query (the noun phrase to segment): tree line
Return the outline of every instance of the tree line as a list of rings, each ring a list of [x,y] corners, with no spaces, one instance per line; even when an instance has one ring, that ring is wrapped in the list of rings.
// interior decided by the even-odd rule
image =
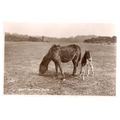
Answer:
[[[100,36],[98,37],[84,40],[85,43],[108,43],[108,44],[112,43],[116,43],[117,39],[117,37],[115,36],[110,37],[108,36]]]

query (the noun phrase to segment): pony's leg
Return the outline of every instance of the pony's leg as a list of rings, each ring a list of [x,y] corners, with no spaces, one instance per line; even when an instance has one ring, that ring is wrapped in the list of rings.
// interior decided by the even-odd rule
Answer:
[[[73,71],[72,75],[74,76],[76,73],[77,69],[77,65],[75,63],[74,65]]]
[[[58,62],[58,64],[61,74],[63,78],[61,79],[65,80],[65,76],[62,70],[61,63],[62,62]]]
[[[80,76],[83,72],[83,67],[84,66],[80,65]]]
[[[73,71],[72,75],[74,76],[76,73],[78,64],[77,63],[76,59],[74,59],[72,60],[73,64],[74,68],[73,66]]]
[[[55,63],[55,67],[56,73],[56,77],[58,77],[58,65],[59,64]]]

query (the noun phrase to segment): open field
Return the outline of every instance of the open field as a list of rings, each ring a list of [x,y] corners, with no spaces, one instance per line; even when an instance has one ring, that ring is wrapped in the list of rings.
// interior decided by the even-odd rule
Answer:
[[[48,95],[91,95],[110,96],[114,96],[116,93],[115,88],[116,90],[116,45],[114,44],[109,45],[97,44],[77,43],[75,44],[79,44],[82,50],[82,54],[83,54],[85,49],[89,49],[91,51],[93,59],[93,63],[95,72],[95,76],[90,76],[88,77],[83,81],[79,76],[80,67],[78,67],[78,71],[77,72],[78,76],[72,77],[71,73],[72,75],[73,66],[72,62],[62,64],[66,77],[66,81],[65,81],[61,84],[59,83],[61,74],[60,76],[59,74],[59,79],[56,79],[54,75],[55,75],[55,67],[53,62],[52,61],[49,65],[49,69],[45,75],[43,76],[39,76],[39,65],[43,57],[51,46],[54,43],[50,42],[6,42],[5,45],[5,63],[4,90],[4,94],[17,94]],[[56,43],[57,44],[65,45],[71,43]]]

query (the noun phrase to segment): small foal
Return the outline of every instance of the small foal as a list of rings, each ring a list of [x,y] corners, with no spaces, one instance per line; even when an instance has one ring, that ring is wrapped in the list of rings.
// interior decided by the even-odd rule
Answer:
[[[87,68],[87,72],[86,76],[88,76],[90,71],[89,68],[90,68],[93,75],[94,75],[94,70],[93,72],[94,67],[93,69],[92,58],[90,52],[91,51],[85,51],[84,55],[83,56],[81,61],[80,72],[80,76],[82,76],[82,80],[84,80],[85,72],[85,68]]]

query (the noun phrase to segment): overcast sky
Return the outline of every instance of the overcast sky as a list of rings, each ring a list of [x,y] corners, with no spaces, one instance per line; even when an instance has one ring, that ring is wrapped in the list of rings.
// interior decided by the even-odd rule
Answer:
[[[46,36],[55,37],[69,37],[79,35],[96,35],[111,36],[115,35],[115,26],[113,24],[107,23],[70,23],[72,24],[68,23],[6,23],[5,22],[4,27],[5,32],[16,33],[21,34],[25,34],[37,36],[42,36],[42,35]]]

